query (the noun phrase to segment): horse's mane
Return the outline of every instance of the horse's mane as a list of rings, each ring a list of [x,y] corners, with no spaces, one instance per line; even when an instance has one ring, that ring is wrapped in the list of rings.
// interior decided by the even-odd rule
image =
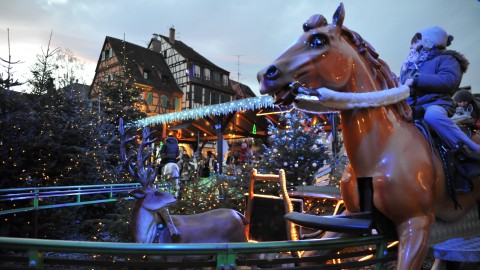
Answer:
[[[342,33],[357,49],[360,55],[362,55],[370,65],[379,83],[381,84],[383,89],[386,89],[395,87],[398,85],[396,77],[394,73],[392,73],[389,67],[386,62],[379,58],[379,54],[375,50],[372,45],[362,38],[360,34],[343,26],[342,29]]]
[[[379,55],[372,46],[357,33],[358,32],[353,31],[342,25],[341,35],[345,37],[353,47],[357,49],[358,53],[364,58],[366,62],[370,65],[372,74],[378,82],[383,90],[393,88],[398,86],[397,76],[392,72],[386,62],[379,58]],[[304,33],[316,27],[323,27],[328,25],[326,18],[322,15],[318,14],[311,16],[303,26]],[[397,107],[398,111],[403,118],[408,121],[412,121],[412,113],[411,109],[405,101],[397,102]],[[339,20],[343,21],[343,18],[338,18],[335,13],[334,18],[334,23],[333,28],[337,24]]]
[[[370,43],[363,39],[360,34],[347,28],[344,25],[342,28],[342,33],[351,43],[365,59],[370,65],[372,69],[373,74],[381,85],[382,89],[388,89],[393,88],[398,86],[398,81],[396,76],[390,69],[387,63],[380,58],[378,54]],[[412,111],[409,105],[404,101],[402,101],[398,103],[397,102],[396,106],[401,116],[407,121],[412,121]]]

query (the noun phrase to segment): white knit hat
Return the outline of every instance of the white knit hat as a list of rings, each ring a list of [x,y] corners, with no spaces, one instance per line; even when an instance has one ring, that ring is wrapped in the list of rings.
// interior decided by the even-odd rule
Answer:
[[[434,46],[437,47],[444,48],[450,45],[451,41],[453,40],[453,36],[449,35],[447,35],[446,31],[442,28],[437,26],[433,26],[431,27],[425,28],[419,31],[419,32],[422,36],[422,41],[424,45],[430,48]]]

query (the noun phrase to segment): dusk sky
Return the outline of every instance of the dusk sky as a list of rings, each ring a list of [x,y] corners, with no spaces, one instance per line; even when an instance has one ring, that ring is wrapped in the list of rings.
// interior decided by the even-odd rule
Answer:
[[[53,30],[52,48],[70,49],[85,65],[84,82],[90,84],[93,78],[97,61],[106,36],[110,36],[143,46],[148,44],[154,32],[168,37],[168,30],[172,25],[176,30],[176,37],[220,67],[230,71],[230,78],[248,85],[258,94],[257,72],[267,66],[301,35],[303,23],[313,14],[323,14],[329,21],[341,1],[321,0],[186,0],[132,1],[123,0],[111,1],[76,0],[5,0],[0,5],[0,57],[8,60],[7,33],[9,28],[12,61],[21,60],[22,64],[14,66],[15,78],[25,80],[25,74],[35,61],[35,55],[46,49],[51,31]],[[417,30],[437,24],[456,37],[449,48],[463,53],[471,63],[463,79],[462,86],[472,86],[474,93],[480,93],[480,0],[343,0],[346,12],[344,25],[362,35],[375,49],[397,75],[404,58],[408,52],[410,39]],[[0,72],[5,73],[5,69],[0,67]]]

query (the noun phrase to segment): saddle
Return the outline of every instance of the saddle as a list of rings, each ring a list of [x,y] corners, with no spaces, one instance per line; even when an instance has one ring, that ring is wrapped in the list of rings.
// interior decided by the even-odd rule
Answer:
[[[457,194],[464,193],[472,192],[472,180],[476,177],[480,176],[480,156],[477,154],[467,150],[461,142],[453,148],[449,147],[445,141],[432,129],[428,125],[424,120],[416,119],[414,123],[421,131],[432,147],[436,148],[442,161],[449,195],[454,202],[456,207],[462,207],[458,203],[457,198]]]

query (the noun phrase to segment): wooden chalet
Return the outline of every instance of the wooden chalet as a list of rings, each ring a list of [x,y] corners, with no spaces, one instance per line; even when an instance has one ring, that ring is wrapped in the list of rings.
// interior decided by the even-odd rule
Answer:
[[[159,114],[177,112],[181,110],[181,102],[183,94],[173,77],[167,64],[161,54],[138,45],[127,42],[122,40],[107,36],[102,48],[97,65],[95,75],[89,95],[93,99],[101,98],[101,86],[109,83],[113,84],[118,83],[118,78],[129,81],[132,87],[140,89],[140,96],[138,104],[143,112],[150,116]]]

